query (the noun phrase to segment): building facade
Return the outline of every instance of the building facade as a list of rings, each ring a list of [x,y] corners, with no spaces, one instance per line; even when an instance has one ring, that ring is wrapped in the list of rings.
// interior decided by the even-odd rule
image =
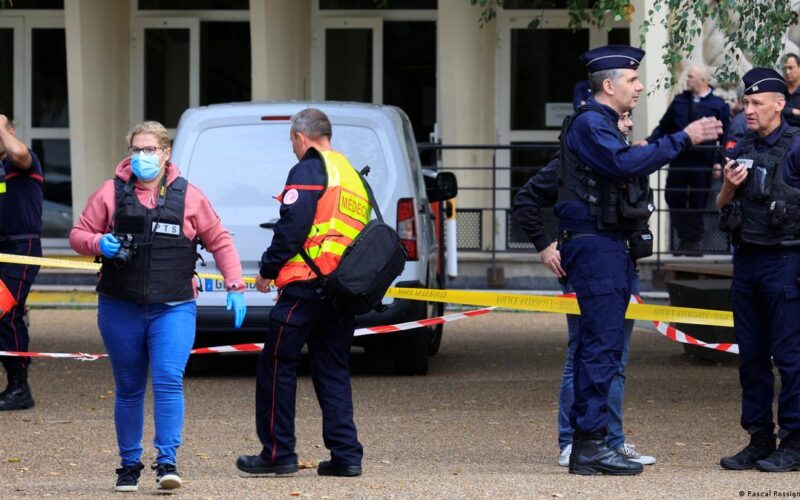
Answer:
[[[14,118],[19,136],[39,154],[45,167],[45,246],[50,249],[66,248],[66,236],[90,193],[111,176],[116,163],[126,155],[125,135],[131,125],[148,118],[160,121],[173,131],[184,108],[223,102],[257,100],[344,100],[391,104],[402,107],[412,120],[419,142],[439,141],[449,145],[556,143],[563,114],[571,112],[572,86],[586,75],[577,57],[589,48],[609,43],[638,43],[638,27],[653,0],[637,0],[632,22],[620,21],[610,29],[587,28],[574,33],[568,29],[567,0],[509,0],[494,22],[480,26],[480,9],[466,0],[285,0],[8,0],[0,14],[0,111]],[[520,187],[531,173],[515,172],[513,165],[544,165],[552,151],[446,151],[438,161],[443,168],[456,166],[461,190],[458,207],[479,220],[476,250],[506,249],[507,210],[515,187]],[[654,92],[641,102],[636,112],[635,138],[642,138],[656,125],[671,97],[665,92]],[[666,72],[658,56],[667,37],[655,28],[643,47],[649,53],[640,71],[647,86]],[[541,29],[529,30],[528,23],[540,18]]]

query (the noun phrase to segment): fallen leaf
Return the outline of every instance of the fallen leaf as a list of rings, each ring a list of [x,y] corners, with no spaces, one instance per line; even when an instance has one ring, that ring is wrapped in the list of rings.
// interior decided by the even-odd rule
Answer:
[[[290,494],[290,496],[298,497],[302,495],[304,493],[301,491],[292,491]]]
[[[18,458],[9,458],[7,461],[11,463],[19,463],[22,461]]]
[[[313,460],[302,460],[298,461],[298,468],[301,469],[316,469],[317,467],[317,462]]]

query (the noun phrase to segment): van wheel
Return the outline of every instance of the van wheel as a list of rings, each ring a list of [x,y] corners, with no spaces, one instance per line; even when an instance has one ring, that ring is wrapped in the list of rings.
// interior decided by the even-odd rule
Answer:
[[[428,373],[429,367],[428,358],[429,354],[429,336],[426,328],[419,330],[413,330],[406,335],[398,336],[394,339],[395,343],[394,349],[395,361],[395,367],[399,375],[424,375]]]
[[[428,336],[428,355],[433,356],[437,354],[441,345],[443,330],[443,323],[427,328]],[[434,316],[443,316],[444,314],[445,307],[443,303],[439,303],[434,308]]]

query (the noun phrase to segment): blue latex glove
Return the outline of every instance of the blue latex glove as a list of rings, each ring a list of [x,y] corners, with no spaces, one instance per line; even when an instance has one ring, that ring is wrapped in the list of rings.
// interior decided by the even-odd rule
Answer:
[[[237,329],[241,327],[245,318],[247,308],[243,292],[229,291],[227,295],[226,308],[229,311],[233,309],[234,313],[234,325]]]
[[[117,255],[120,249],[121,243],[110,233],[106,233],[100,240],[99,245],[101,252],[103,256],[110,259]]]

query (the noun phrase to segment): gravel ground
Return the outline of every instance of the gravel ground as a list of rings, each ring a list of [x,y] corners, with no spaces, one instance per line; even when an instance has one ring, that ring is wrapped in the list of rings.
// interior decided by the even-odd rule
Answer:
[[[564,318],[542,314],[496,313],[447,325],[441,352],[431,360],[431,373],[424,377],[397,377],[371,372],[361,353],[354,353],[354,392],[359,436],[365,448],[364,475],[358,478],[321,478],[312,469],[281,477],[246,477],[233,466],[237,455],[259,451],[253,416],[255,355],[230,355],[204,359],[186,381],[187,410],[184,443],[178,457],[185,484],[175,495],[190,498],[414,498],[418,497],[589,498],[699,498],[800,497],[800,475],[724,471],[717,465],[720,457],[742,448],[747,438],[739,426],[738,374],[734,363],[713,364],[692,358],[646,325],[637,325],[631,351],[625,407],[628,440],[659,460],[638,477],[577,477],[556,465],[557,446],[556,433],[557,395],[566,342]],[[113,384],[108,361],[39,360],[30,371],[37,406],[30,410],[0,414],[0,497],[94,498],[120,496],[111,492],[117,460],[113,424]],[[53,352],[103,352],[93,310],[34,310],[31,314],[34,350]],[[300,461],[310,465],[328,458],[320,433],[321,418],[307,371],[299,379],[297,432]],[[158,495],[151,471],[145,471],[138,496]],[[151,419],[145,428],[145,463],[153,460]]]

